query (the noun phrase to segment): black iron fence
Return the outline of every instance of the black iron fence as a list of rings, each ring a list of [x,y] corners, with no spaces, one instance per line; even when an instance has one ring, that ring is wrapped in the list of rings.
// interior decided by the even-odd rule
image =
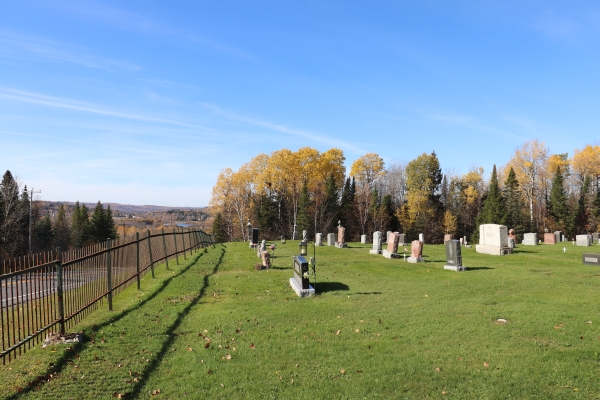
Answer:
[[[146,235],[114,240],[77,250],[66,252],[60,250],[3,261],[0,273],[0,335],[2,339],[0,356],[4,364],[23,353],[42,340],[45,333],[56,330],[63,333],[106,300],[111,311],[113,297],[135,281],[140,289],[140,278],[149,271],[154,278],[154,264],[165,262],[168,269],[169,262],[174,260],[178,265],[180,256],[187,259],[187,254],[214,244],[213,236],[196,229],[174,229],[170,232],[148,230]]]

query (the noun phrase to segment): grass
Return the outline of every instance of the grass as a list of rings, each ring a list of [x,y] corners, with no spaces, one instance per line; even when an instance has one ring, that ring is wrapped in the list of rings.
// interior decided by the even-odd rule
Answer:
[[[318,297],[298,299],[287,283],[292,274],[291,255],[297,253],[297,241],[277,246],[271,270],[255,271],[256,254],[243,243],[230,243],[195,254],[180,265],[158,266],[155,279],[145,276],[140,292],[133,285],[115,298],[113,313],[105,305],[79,324],[89,340],[77,345],[33,350],[0,369],[0,397],[12,399],[49,398],[64,399],[113,398],[124,395],[134,398],[291,398],[295,399],[484,398],[600,398],[600,314],[599,299],[600,269],[582,264],[581,253],[600,251],[571,245],[519,246],[514,254],[502,257],[477,254],[473,249],[463,249],[464,272],[444,271],[444,246],[424,245],[425,263],[412,264],[368,254],[370,246],[353,243],[346,249],[323,247],[317,248]],[[508,320],[506,324],[496,322],[500,318]]]

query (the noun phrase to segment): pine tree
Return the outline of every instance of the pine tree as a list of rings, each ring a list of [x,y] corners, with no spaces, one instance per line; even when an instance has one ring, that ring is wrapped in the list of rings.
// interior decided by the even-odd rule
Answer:
[[[64,251],[68,250],[70,243],[70,229],[68,223],[67,224],[66,212],[64,204],[61,204],[59,208],[58,212],[53,225],[53,240],[54,238],[53,247],[60,247]]]
[[[478,225],[485,224],[499,224],[503,225],[505,223],[506,213],[506,206],[505,201],[500,190],[497,177],[496,167],[494,164],[487,195],[487,197],[484,201],[483,208],[477,219]]]
[[[521,192],[514,168],[511,167],[507,178],[504,184],[503,194],[506,206],[506,214],[505,223],[509,229],[514,229],[516,235],[520,235],[525,232],[523,210],[524,204],[521,196]]]
[[[572,234],[573,236],[577,234],[583,234],[588,232],[588,210],[586,210],[585,200],[591,184],[591,179],[589,175],[584,178],[584,182],[580,192],[580,195],[577,204],[574,216],[574,231]]]
[[[5,257],[17,256],[23,254],[27,249],[28,227],[26,223],[28,215],[28,207],[24,206],[23,200],[20,196],[19,184],[13,177],[11,172],[8,169],[1,180],[0,188],[0,256]]]
[[[113,216],[113,214],[110,205],[108,205],[106,210],[105,211],[105,216],[104,216],[107,229],[106,234],[107,234],[107,238],[113,239],[113,240],[117,238],[117,231]]]
[[[554,219],[557,229],[564,231],[570,236],[573,234],[572,227],[571,218],[569,214],[568,200],[564,186],[564,178],[560,166],[557,166],[552,182],[552,186],[547,206],[548,215]]]
[[[224,224],[224,220],[221,213],[218,213],[213,222],[212,232],[214,236],[215,241],[218,243],[225,243],[227,240],[227,235]]]
[[[323,206],[324,210],[322,222],[323,222],[321,229],[325,232],[331,232],[335,225],[339,219],[338,191],[333,173],[332,173],[327,180],[326,187],[326,197]]]
[[[97,242],[104,242],[108,237],[109,239],[111,233],[110,226],[107,219],[104,207],[100,201],[98,201],[90,218],[90,238]]]
[[[381,207],[382,207],[383,211],[387,216],[387,225],[386,230],[394,231],[399,231],[399,224],[398,220],[395,215],[395,211],[393,205],[392,198],[391,194],[386,194],[383,199]]]
[[[47,251],[51,250],[54,242],[54,239],[52,227],[52,220],[48,214],[37,222],[33,228],[33,244],[32,244],[34,252],[38,252]]]
[[[77,248],[81,248],[85,242],[89,240],[90,236],[90,223],[89,219],[88,210],[85,204],[81,205],[77,200],[72,216],[71,221],[71,226],[72,244]]]

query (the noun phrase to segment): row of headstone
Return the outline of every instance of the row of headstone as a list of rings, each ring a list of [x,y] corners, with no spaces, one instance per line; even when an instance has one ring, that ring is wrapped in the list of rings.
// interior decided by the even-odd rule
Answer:
[[[479,239],[479,243],[476,247],[476,252],[484,254],[497,255],[503,255],[512,253],[512,248],[509,247],[508,242],[508,230],[506,226],[497,224],[480,224]]]

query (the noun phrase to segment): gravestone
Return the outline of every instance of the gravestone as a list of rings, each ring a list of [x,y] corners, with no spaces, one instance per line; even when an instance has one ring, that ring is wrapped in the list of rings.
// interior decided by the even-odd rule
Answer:
[[[345,228],[340,225],[339,224],[338,229],[337,240],[335,244],[335,246],[339,248],[343,248],[347,247],[347,245],[345,241]]]
[[[283,236],[280,236],[281,244],[285,244],[286,242],[285,236],[281,235]]]
[[[445,234],[444,237],[444,244],[448,241],[454,239],[451,237],[453,236],[449,234]]]
[[[458,271],[463,271],[466,269],[462,264],[461,246],[458,240],[451,239],[445,242],[446,258],[446,265],[444,265],[444,269]]]
[[[411,244],[411,255],[407,260],[408,262],[413,263],[423,262],[424,260],[422,257],[423,242],[419,240],[414,240]]]
[[[424,235],[425,234],[421,233],[419,235],[419,242],[420,240],[423,244],[424,242]]]
[[[538,238],[537,233],[525,233],[523,236],[523,240],[522,244],[525,245],[537,245],[538,243]]]
[[[307,230],[303,230],[302,233],[302,241],[308,241],[308,235]]]
[[[399,245],[400,245],[404,246],[406,243],[406,234],[399,234]]]
[[[370,254],[381,254],[382,250],[382,232],[378,231],[377,231],[373,233],[373,247],[371,251],[370,249]]]
[[[315,245],[318,246],[322,246],[322,233],[316,233],[315,238]]]
[[[459,240],[461,245],[463,245],[463,238],[459,238],[461,239]]]
[[[386,240],[385,244],[388,244],[390,240],[390,235],[394,232],[390,231],[387,231],[386,234]]]
[[[600,243],[600,233],[592,233],[592,236],[593,244],[597,244]]]
[[[294,224],[293,229],[292,240],[298,240],[298,237],[297,226],[298,225]]]
[[[259,228],[253,228],[252,231],[252,244],[257,245],[259,242]]]
[[[366,244],[367,242],[367,235],[361,235],[361,244]]]
[[[382,250],[382,255],[387,258],[399,258],[400,256],[401,255],[397,254],[399,239],[399,234],[395,233],[392,233],[389,239],[387,249]]]
[[[316,291],[312,287],[309,282],[309,266],[307,260],[302,256],[293,256],[294,270],[294,275],[289,281],[293,289],[299,297],[308,297],[314,295]]]
[[[555,242],[558,243],[562,241],[562,231],[556,231],[554,232],[555,238]]]
[[[576,238],[576,242],[577,246],[590,246],[592,243],[592,235],[584,234],[586,235],[577,235]]]
[[[512,248],[508,247],[508,230],[506,226],[497,224],[480,224],[479,243],[476,247],[476,252],[484,254],[497,255],[503,255],[512,253]]]
[[[463,238],[463,243],[465,246],[469,243],[467,243],[467,238],[465,235]]]
[[[252,239],[253,229],[250,220],[248,220],[247,225],[247,233],[249,245],[250,249],[251,248],[253,243],[252,244]]]
[[[544,236],[544,244],[556,244],[556,235],[553,233],[545,233]]]
[[[594,254],[584,253],[582,256],[583,260],[583,264],[587,265],[591,265],[600,266],[600,254]]]
[[[327,245],[330,246],[335,246],[335,234],[333,233],[329,233],[327,236]]]
[[[515,239],[511,237],[508,237],[507,241],[508,243],[508,247],[512,249],[516,248],[515,247]]]
[[[262,264],[264,268],[269,269],[271,266],[270,258],[270,254],[269,251],[264,251],[261,253],[262,257]]]

